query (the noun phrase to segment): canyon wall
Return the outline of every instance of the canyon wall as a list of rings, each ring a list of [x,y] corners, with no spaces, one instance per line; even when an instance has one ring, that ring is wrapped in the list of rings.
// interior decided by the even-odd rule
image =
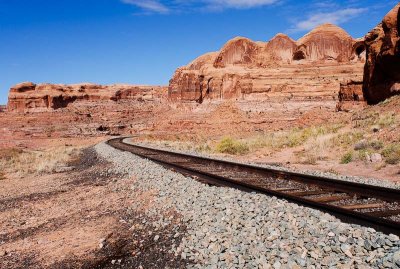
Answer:
[[[382,22],[365,36],[365,40],[367,55],[367,61],[365,66],[363,91],[366,99],[369,104],[375,104],[382,101],[391,96],[400,94],[400,39],[399,35],[400,29],[400,2],[385,16]]]
[[[103,101],[107,100],[116,101],[130,99],[142,101],[159,99],[167,91],[166,87],[154,86],[112,85],[105,86],[94,84],[75,84],[71,85],[55,84],[35,84],[31,82],[25,82],[16,85],[10,89],[8,99],[7,110],[10,112],[40,112],[53,110],[66,107],[73,102],[88,101]]]
[[[227,42],[219,52],[213,52],[201,56],[185,67],[178,68],[170,81],[168,96],[171,101],[196,101],[200,103],[205,100],[226,99],[245,99],[304,100],[337,100],[340,87],[340,83],[351,80],[356,81],[362,81],[365,58],[364,43],[360,40],[355,40],[341,28],[331,24],[325,24],[316,28],[297,41],[283,34],[278,34],[267,42],[255,42],[246,38],[238,37]]]

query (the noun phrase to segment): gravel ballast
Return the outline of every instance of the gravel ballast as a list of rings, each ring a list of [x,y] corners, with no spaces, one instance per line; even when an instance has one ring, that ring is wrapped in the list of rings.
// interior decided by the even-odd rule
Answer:
[[[299,170],[292,168],[275,165],[264,164],[248,162],[241,162],[228,156],[217,156],[218,159],[261,167],[283,171],[293,172],[305,174],[310,175],[326,177],[338,180],[346,181],[365,184],[383,187],[389,188],[400,189],[400,182],[395,182],[383,179],[371,178],[355,176],[340,175],[327,172],[303,170]],[[156,148],[163,150],[180,153],[209,158],[217,158],[211,155],[205,153],[191,150],[189,151],[177,150],[159,143],[155,144],[144,142],[132,142],[132,138],[127,138],[123,141],[128,144],[135,144],[140,145],[145,147]]]
[[[159,216],[159,221],[152,224],[156,226],[169,225],[169,220],[161,217],[165,212],[176,211],[182,218],[186,231],[179,245],[173,245],[173,251],[183,259],[189,261],[189,267],[200,268],[400,268],[400,241],[398,236],[384,234],[369,228],[343,223],[331,215],[295,204],[273,197],[226,188],[211,187],[164,168],[152,162],[129,153],[116,150],[103,142],[94,147],[100,155],[114,164],[114,171],[135,177],[135,182],[131,190],[138,193],[151,191],[156,194],[146,213],[150,219]],[[160,239],[155,235],[155,241]]]

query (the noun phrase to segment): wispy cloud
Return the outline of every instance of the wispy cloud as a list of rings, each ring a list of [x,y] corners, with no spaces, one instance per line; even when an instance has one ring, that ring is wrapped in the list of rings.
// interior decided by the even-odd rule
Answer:
[[[290,30],[290,32],[296,32],[307,31],[312,29],[319,25],[324,23],[341,24],[351,20],[360,15],[364,13],[369,9],[365,8],[347,8],[345,9],[338,10],[331,12],[321,12],[315,13],[307,17],[306,19],[298,21]]]
[[[170,12],[170,10],[167,6],[163,4],[159,1],[155,0],[120,0],[124,3],[136,6],[143,9],[143,10],[152,12],[157,13],[165,14]]]
[[[192,10],[212,11],[228,9],[248,9],[253,8],[260,7],[273,4],[278,2],[282,0],[172,0],[168,1],[154,0],[120,0],[124,3],[136,6],[147,12],[166,14],[175,11],[179,11]]]
[[[245,9],[264,6],[273,4],[279,1],[277,0],[205,0],[201,2],[204,2],[206,5],[206,7],[217,9],[233,8],[238,9]]]

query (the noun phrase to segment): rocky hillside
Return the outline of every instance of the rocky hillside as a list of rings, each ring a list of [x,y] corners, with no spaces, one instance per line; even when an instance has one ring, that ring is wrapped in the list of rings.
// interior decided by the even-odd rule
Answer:
[[[255,42],[247,38],[237,37],[227,42],[219,52],[213,52],[201,56],[188,65],[177,69],[169,84],[169,96],[170,100],[194,101],[201,102],[206,99],[301,99],[318,99],[331,100],[337,98],[341,83],[348,81],[362,81],[363,68],[365,60],[365,46],[362,40],[355,40],[344,30],[332,24],[325,24],[316,28],[297,41],[283,34],[278,34],[267,42]]]
[[[36,112],[51,111],[57,109],[66,107],[73,102],[86,101],[102,101],[109,100],[116,101],[128,99],[132,99],[141,101],[159,99],[166,90],[166,87],[155,86],[113,85],[106,86],[94,84],[75,84],[71,85],[55,84],[35,84],[31,82],[25,82],[16,85],[10,89],[7,108],[9,112]]]
[[[391,96],[400,94],[400,39],[399,35],[400,29],[400,2],[386,15],[381,23],[366,35],[365,40],[367,51],[367,62],[365,66],[364,79],[364,93],[367,101],[371,104],[375,104]]]

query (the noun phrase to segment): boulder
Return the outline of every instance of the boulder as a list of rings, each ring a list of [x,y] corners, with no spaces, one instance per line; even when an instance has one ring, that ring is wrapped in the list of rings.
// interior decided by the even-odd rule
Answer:
[[[365,98],[369,104],[376,104],[392,96],[400,94],[400,40],[399,36],[400,26],[400,2],[385,16],[381,23],[365,36],[366,54],[366,62],[364,72],[364,80],[363,89]]]

